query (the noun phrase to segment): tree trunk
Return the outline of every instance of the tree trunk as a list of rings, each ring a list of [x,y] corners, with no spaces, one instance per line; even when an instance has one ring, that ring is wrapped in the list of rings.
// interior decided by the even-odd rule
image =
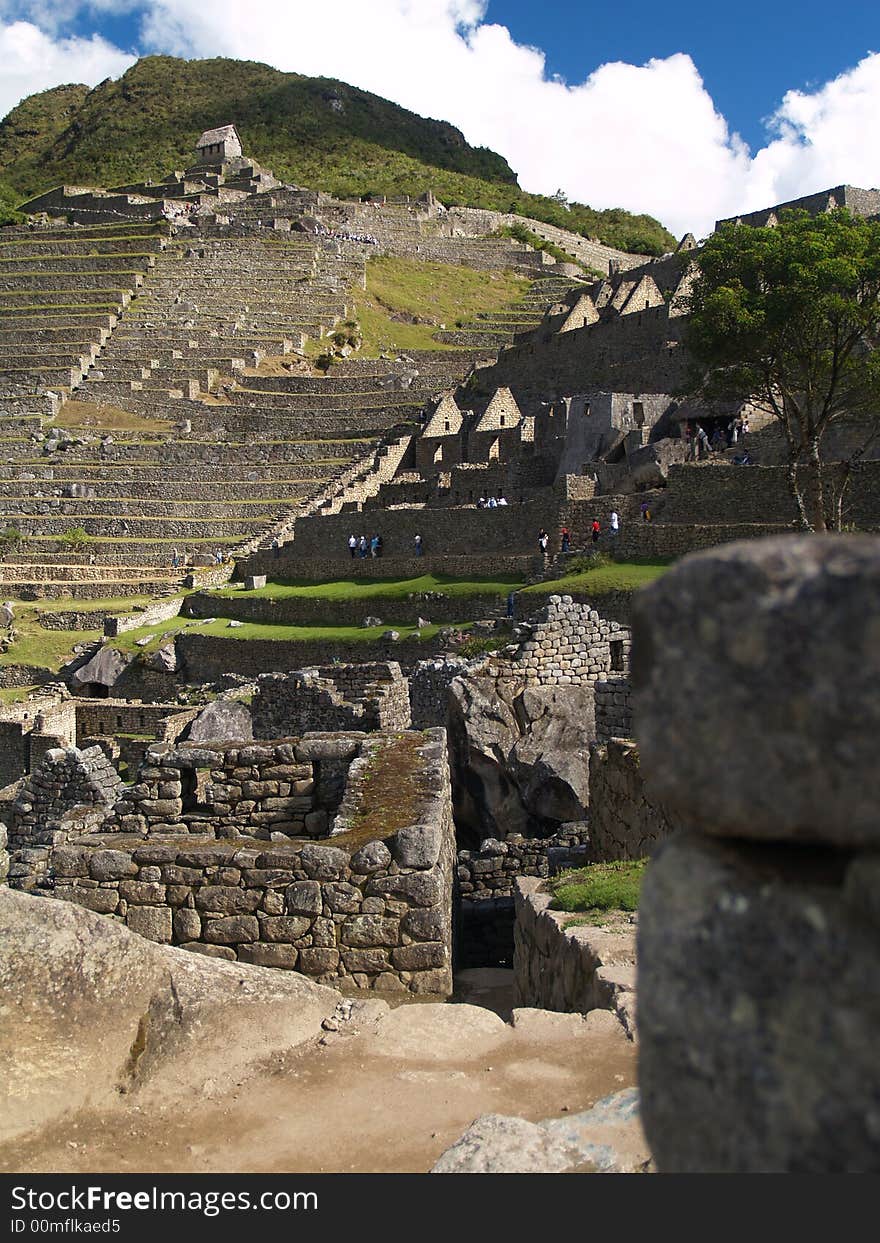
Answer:
[[[812,529],[817,532],[827,532],[827,526],[825,507],[824,482],[822,464],[819,449],[819,438],[814,436],[810,438],[808,446],[808,459],[811,471],[812,525]]]
[[[803,495],[798,478],[798,464],[794,452],[790,451],[788,463],[788,478],[790,490],[797,509],[799,523],[802,530],[807,531],[813,530],[807,513]]]

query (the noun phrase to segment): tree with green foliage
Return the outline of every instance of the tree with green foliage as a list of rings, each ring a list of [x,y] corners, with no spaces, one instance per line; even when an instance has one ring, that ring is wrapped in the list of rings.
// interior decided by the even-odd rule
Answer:
[[[843,489],[832,498],[823,468],[822,447],[828,428],[845,420],[855,429],[865,423],[868,427],[842,472],[844,488],[854,463],[864,454],[880,429],[880,356],[875,348],[880,330],[880,224],[839,209],[813,218],[804,211],[784,211],[777,226],[760,228],[724,224],[694,257],[695,279],[683,307],[691,315],[686,340],[693,365],[690,389],[704,397],[749,400],[777,420],[787,444],[789,480],[803,528],[820,531],[842,526]]]
[[[66,530],[63,534],[61,538],[66,547],[72,551],[79,549],[90,543],[93,538],[81,527],[73,527]]]

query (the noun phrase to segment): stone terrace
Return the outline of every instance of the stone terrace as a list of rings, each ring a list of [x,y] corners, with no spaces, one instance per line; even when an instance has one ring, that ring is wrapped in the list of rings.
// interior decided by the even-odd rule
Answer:
[[[168,230],[162,225],[145,225],[125,221],[102,228],[57,229],[5,228],[0,239],[0,379],[28,384],[31,389],[48,385],[65,391],[79,383],[127,305],[161,255]]]

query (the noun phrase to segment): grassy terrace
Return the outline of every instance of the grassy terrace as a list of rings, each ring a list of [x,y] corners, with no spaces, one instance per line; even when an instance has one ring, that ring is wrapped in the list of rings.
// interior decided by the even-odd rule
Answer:
[[[353,291],[354,313],[362,332],[361,356],[376,356],[386,349],[411,350],[432,350],[455,349],[434,341],[433,334],[443,323],[449,329],[481,312],[501,310],[524,295],[530,287],[529,280],[511,273],[480,271],[466,267],[388,257],[367,260],[367,289]]]
[[[669,569],[671,562],[659,560],[646,561],[613,562],[586,569],[580,569],[554,580],[543,581],[524,588],[522,594],[541,596],[552,594],[570,594],[574,592],[592,595],[599,595],[612,592],[631,592],[654,581]]]
[[[152,651],[161,645],[162,638],[183,633],[237,641],[250,640],[284,641],[288,642],[359,643],[366,645],[379,640],[388,629],[393,628],[404,639],[417,638],[432,639],[441,627],[434,624],[419,630],[414,625],[383,625],[370,628],[355,627],[305,626],[247,623],[230,628],[227,619],[221,618],[210,622],[167,622],[130,631],[113,641],[113,646],[123,651]],[[149,637],[150,644],[139,647],[136,640]],[[470,623],[462,623],[455,628],[466,629]]]
[[[430,574],[415,578],[395,580],[377,579],[341,580],[318,582],[306,580],[284,580],[267,583],[266,587],[248,592],[247,598],[279,599],[300,598],[338,600],[403,599],[415,594],[435,592],[452,597],[468,597],[478,595],[495,595],[504,597],[523,586],[522,579],[514,577],[500,577],[489,580],[466,579]],[[240,594],[242,587],[238,585],[211,593],[214,598],[231,598]]]
[[[575,914],[579,917],[567,923],[567,927],[578,924],[597,925],[606,922],[609,912],[633,912],[637,910],[641,886],[647,863],[646,859],[632,861],[620,861],[590,865],[584,868],[565,872],[547,883],[553,897],[550,908]]]
[[[159,434],[170,431],[173,424],[169,421],[146,417],[114,406],[76,400],[72,400],[63,405],[54,419],[45,425],[72,430],[91,430],[136,431],[153,432]]]

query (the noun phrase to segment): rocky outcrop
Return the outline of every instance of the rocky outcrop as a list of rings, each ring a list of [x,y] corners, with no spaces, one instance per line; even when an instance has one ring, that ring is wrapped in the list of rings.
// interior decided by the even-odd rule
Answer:
[[[6,1103],[0,1121],[0,1139],[29,1131],[78,1108],[110,1105],[118,1096],[150,1087],[151,1092],[194,1091],[211,1076],[227,1079],[271,1052],[292,1048],[320,1032],[320,1023],[336,1009],[339,994],[296,975],[221,961],[153,944],[112,921],[70,903],[50,901],[0,888],[0,995],[0,1045],[8,1052],[0,1061],[0,1090]]]
[[[98,685],[112,688],[134,658],[133,654],[121,652],[111,646],[103,646],[90,660],[70,675],[75,688],[81,688],[88,685]]]
[[[651,1158],[640,1122],[638,1090],[630,1088],[605,1097],[590,1109],[567,1117],[534,1123],[521,1118],[490,1114],[480,1116],[454,1145],[445,1152],[433,1167],[432,1173],[559,1173],[574,1172],[629,1173],[644,1172],[649,1168]]]
[[[594,700],[591,687],[529,685],[522,679],[488,671],[455,679],[450,690],[448,723],[457,827],[461,844],[476,846],[486,838],[502,839],[515,832],[529,836],[553,831],[561,823],[584,820],[589,798],[589,743],[595,737]]]
[[[233,700],[221,698],[207,705],[194,720],[189,730],[188,741],[253,741],[253,722],[250,708],[247,704]]]

